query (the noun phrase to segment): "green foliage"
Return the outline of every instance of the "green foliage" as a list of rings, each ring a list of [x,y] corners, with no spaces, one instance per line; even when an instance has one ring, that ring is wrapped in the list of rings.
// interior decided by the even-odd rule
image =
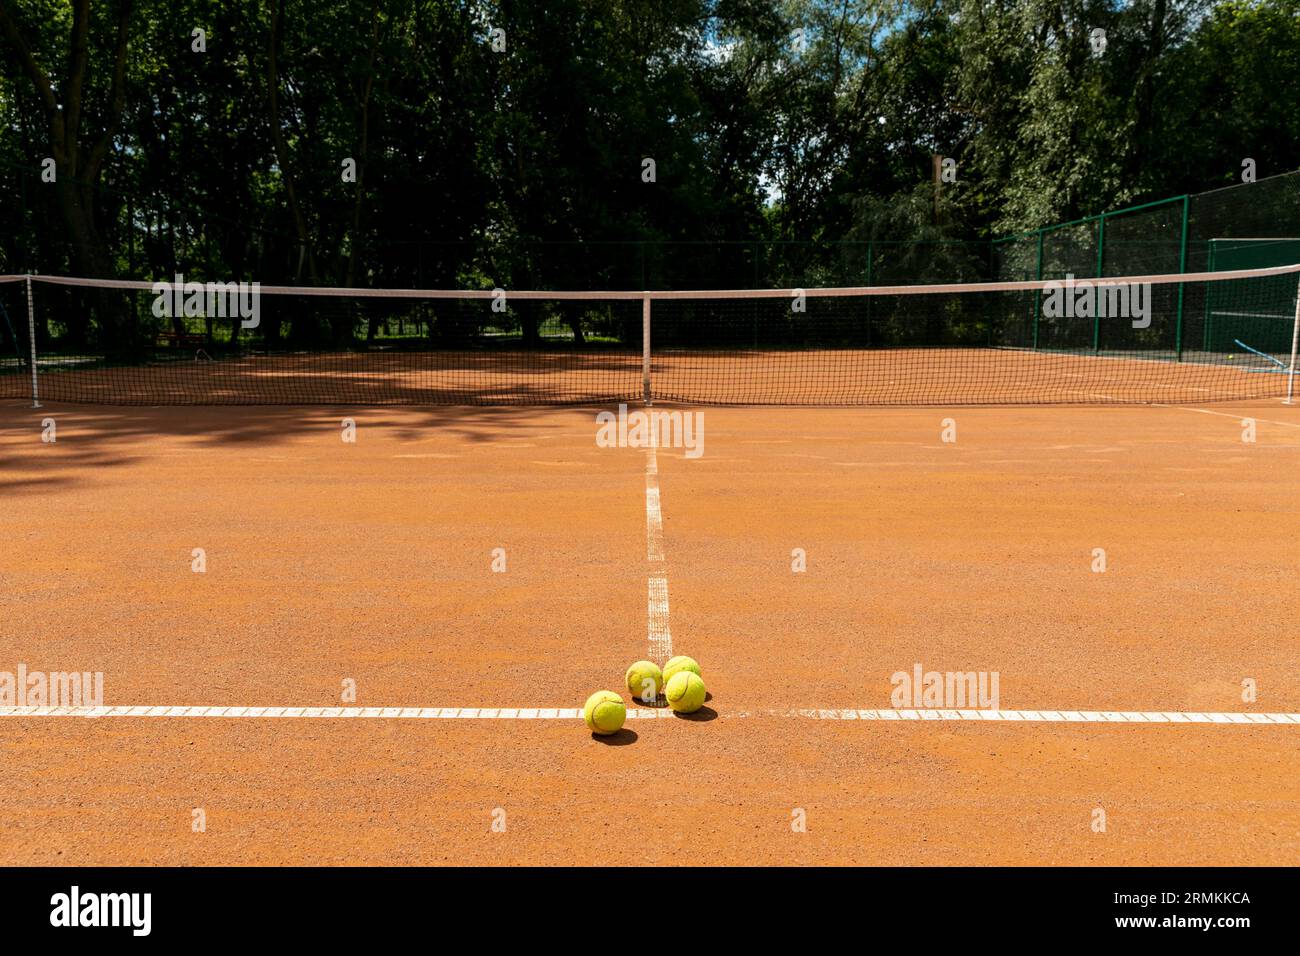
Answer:
[[[268,282],[379,285],[635,288],[862,281],[866,243],[922,242],[890,267],[917,280],[972,275],[982,267],[974,242],[1139,201],[1236,181],[1247,156],[1267,175],[1295,166],[1300,120],[1288,91],[1300,88],[1300,0],[876,0],[848,4],[833,0],[360,0],[108,0],[86,4],[88,59],[76,83],[71,40],[80,3],[0,0],[9,28],[0,34],[0,269],[149,276],[246,277]],[[65,107],[76,88],[82,105],[72,191],[58,195],[39,180],[40,161],[52,151],[52,116],[14,37],[46,73]],[[116,109],[113,80],[118,14],[128,9],[125,99]],[[344,341],[361,326],[343,314],[320,334]],[[956,160],[956,182],[935,182],[935,156]],[[290,315],[270,335],[307,336]],[[1104,55],[1090,47],[1095,27],[1108,34]],[[109,145],[101,165],[87,160],[100,138]],[[194,28],[206,30],[206,52],[191,49]],[[344,159],[356,161],[356,182],[341,177]],[[505,51],[492,49],[492,28],[504,30]],[[645,159],[655,162],[656,182],[642,181]]]

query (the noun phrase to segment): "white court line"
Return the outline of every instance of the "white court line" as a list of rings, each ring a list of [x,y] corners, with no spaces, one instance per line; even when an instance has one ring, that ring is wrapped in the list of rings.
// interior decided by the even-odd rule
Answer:
[[[652,562],[660,562],[664,561],[662,538],[662,518],[660,492],[653,474],[648,470],[646,486],[647,548],[647,559]],[[653,450],[649,453],[653,455]]]
[[[652,660],[666,660],[672,656],[672,641],[669,620],[669,604],[667,579],[663,574],[650,576],[648,583],[648,633],[649,655]]]
[[[646,450],[646,496],[647,560],[658,568],[652,569],[648,579],[647,630],[650,660],[662,661],[672,657],[672,641],[669,620],[668,582],[664,562],[662,513],[657,464],[657,428],[651,427],[651,440]]]
[[[1188,712],[1113,712],[1057,710],[897,710],[889,709],[867,710],[842,710],[817,710],[767,711],[763,715],[826,720],[916,721],[1033,722],[1072,723],[1119,723],[1128,724],[1167,723],[1197,723],[1266,725],[1277,724],[1300,725],[1300,713],[1258,713],[1246,712],[1210,713]]]
[[[68,718],[91,719],[136,718],[301,719],[449,719],[498,720],[581,720],[580,708],[336,707],[146,706],[125,706],[107,707],[0,706],[0,718]],[[883,722],[1033,722],[1064,723],[1268,725],[1300,726],[1300,713],[1080,711],[1071,710],[829,709],[768,710],[722,713],[720,717],[734,719],[770,718],[781,719],[848,720]],[[669,709],[632,708],[627,711],[627,719],[663,719],[675,716]]]
[[[657,456],[657,429],[651,427],[651,439],[646,449],[646,497],[647,559],[651,562],[662,562],[664,558],[662,540],[663,525],[660,492],[658,481]]]
[[[1265,419],[1260,418],[1254,415],[1242,413],[1234,414],[1187,406],[1157,403],[1152,403],[1153,407],[1177,409],[1239,420],[1249,418],[1259,422],[1287,427],[1300,428],[1300,422],[1289,422]]]

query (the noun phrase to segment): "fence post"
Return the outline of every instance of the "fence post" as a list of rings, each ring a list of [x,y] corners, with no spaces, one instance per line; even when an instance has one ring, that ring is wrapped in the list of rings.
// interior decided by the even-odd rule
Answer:
[[[1037,232],[1037,255],[1036,280],[1040,285],[1039,291],[1040,295],[1038,299],[1031,298],[1031,306],[1033,337],[1033,347],[1036,352],[1039,346],[1039,325],[1041,310],[1041,284],[1043,276],[1044,233],[1041,227]]]
[[[1094,355],[1099,353],[1102,294],[1099,282],[1094,288],[1095,299],[1094,304],[1094,323],[1093,346]],[[1103,255],[1104,251],[1106,214],[1102,213],[1099,218],[1098,229],[1098,238],[1095,276],[1099,281],[1103,274]]]
[[[867,258],[865,283],[869,288],[873,283],[874,245],[874,240],[869,240],[867,246]],[[866,342],[869,347],[872,341],[871,305],[872,297],[867,295],[865,304],[866,324]]]
[[[1205,298],[1202,343],[1202,351],[1211,352],[1212,330],[1212,310],[1208,288]],[[1217,271],[1216,262],[1216,245],[1212,238],[1206,244],[1206,251],[1207,263],[1204,271],[1211,272]]]
[[[39,400],[37,369],[36,334],[35,330],[33,292],[30,273],[26,277],[26,287],[29,337],[29,352],[31,368],[32,395],[33,409],[42,407]]]
[[[1297,367],[1297,358],[1300,351],[1300,287],[1297,292],[1290,365],[1289,367],[1286,404],[1294,404],[1294,386]]]
[[[1180,243],[1180,255],[1179,274],[1186,273],[1186,261],[1188,236],[1189,202],[1190,196],[1186,193],[1183,197],[1183,206],[1182,225]],[[1178,362],[1182,362],[1183,346],[1183,326],[1184,284],[1180,282],[1178,288],[1176,323],[1176,357]]]

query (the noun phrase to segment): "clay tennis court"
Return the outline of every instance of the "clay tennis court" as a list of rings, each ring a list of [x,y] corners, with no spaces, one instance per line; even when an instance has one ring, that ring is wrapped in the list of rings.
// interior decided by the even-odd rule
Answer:
[[[704,452],[597,447],[595,412],[607,408],[142,407],[0,404],[0,670],[103,671],[103,717],[5,710],[0,863],[17,864],[902,864],[1288,864],[1300,848],[1300,658],[1295,638],[1300,409],[1272,399],[1136,407],[686,408],[704,415]],[[575,712],[595,689],[619,690],[628,663],[669,650],[700,660],[712,698],[695,716],[637,707],[615,738],[593,738]],[[891,712],[892,673],[928,670],[998,672],[998,714]],[[356,443],[341,441],[343,418],[356,420]],[[42,442],[43,419],[56,422],[57,443]],[[806,552],[806,572],[792,572],[792,550]],[[192,571],[194,548],[206,551],[206,572]],[[1256,420],[1255,442],[1243,441],[1243,418]]]

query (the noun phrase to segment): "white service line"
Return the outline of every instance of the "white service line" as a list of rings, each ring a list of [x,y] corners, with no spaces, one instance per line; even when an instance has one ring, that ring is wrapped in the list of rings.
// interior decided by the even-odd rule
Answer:
[[[579,708],[331,707],[127,706],[107,707],[0,706],[0,718],[70,718],[93,719],[129,718],[340,719],[419,719],[580,720]],[[1115,712],[1060,710],[976,710],[813,709],[767,710],[721,713],[727,719],[752,719],[756,718],[906,722],[942,721],[1155,724],[1279,725],[1300,726],[1300,713],[1208,712]],[[632,708],[627,711],[627,719],[657,719],[676,716],[667,708]]]
[[[1258,422],[1286,427],[1300,428],[1300,422],[1291,422],[1260,418],[1256,415],[1243,413],[1228,413],[1184,405],[1176,405],[1157,403],[1152,403],[1153,407],[1170,408],[1209,415],[1240,420],[1246,418],[1251,418]]]

